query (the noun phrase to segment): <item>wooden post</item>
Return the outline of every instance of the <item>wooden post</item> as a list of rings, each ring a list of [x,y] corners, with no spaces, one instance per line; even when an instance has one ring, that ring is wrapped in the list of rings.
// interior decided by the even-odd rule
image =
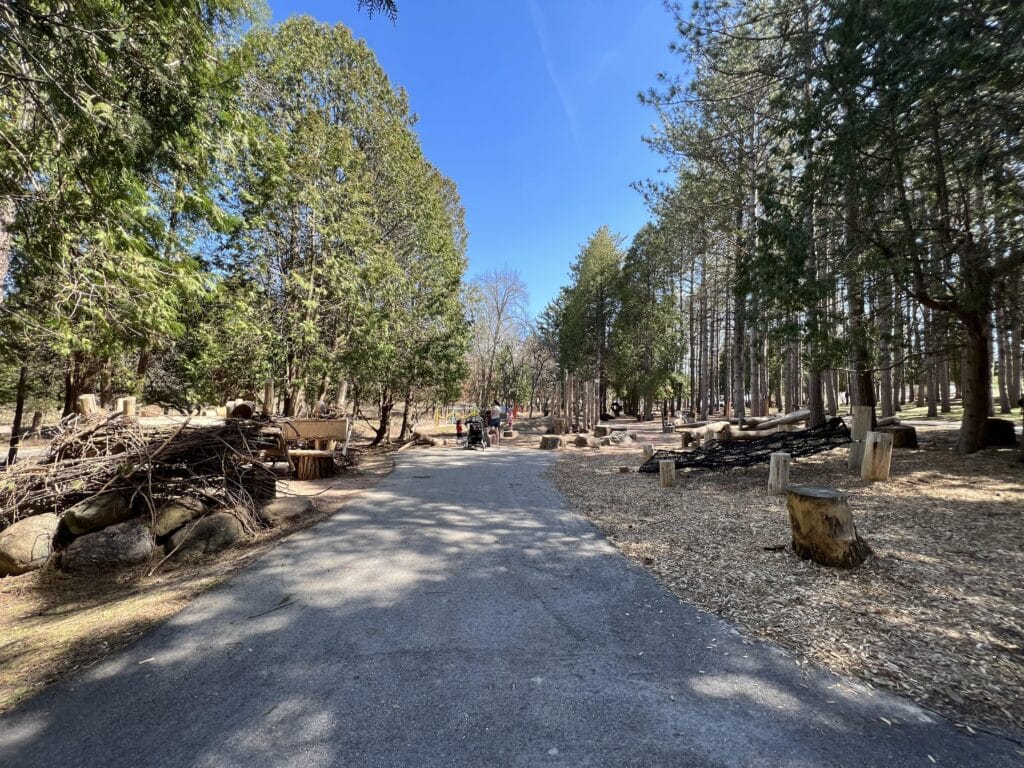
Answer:
[[[264,387],[264,394],[262,408],[262,415],[265,417],[269,417],[273,414],[275,393],[273,380],[266,380]]]
[[[122,399],[121,413],[124,419],[134,418],[136,414],[136,408],[137,398],[133,396],[129,396]]]
[[[848,469],[859,472],[861,468],[864,452],[864,441],[871,426],[873,408],[869,406],[852,406],[851,436],[852,442],[850,446],[848,458]]]
[[[642,446],[643,456],[646,461],[653,456],[654,452],[654,446],[650,444],[645,444]]]
[[[862,479],[870,481],[883,481],[889,479],[893,442],[892,434],[868,431],[864,445],[864,452],[861,470]]]
[[[661,487],[673,487],[676,482],[676,468],[674,459],[659,460],[659,479]]]
[[[99,407],[96,395],[92,394],[83,394],[78,397],[78,408],[80,413],[85,416],[90,416],[98,413]]]
[[[789,482],[789,474],[791,459],[791,455],[783,452],[773,452],[770,456],[770,464],[768,484],[768,493],[771,495],[784,495]]]

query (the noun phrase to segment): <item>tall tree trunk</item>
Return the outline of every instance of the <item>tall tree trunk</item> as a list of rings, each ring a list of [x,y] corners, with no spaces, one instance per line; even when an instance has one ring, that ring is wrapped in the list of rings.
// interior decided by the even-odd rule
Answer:
[[[388,389],[384,389],[380,402],[380,414],[378,426],[375,431],[375,436],[370,445],[375,446],[380,444],[389,442],[390,424],[391,415],[394,405],[393,398]]]
[[[962,454],[973,453],[985,447],[985,429],[991,401],[991,371],[992,367],[991,328],[987,313],[961,314],[967,333],[967,342],[964,349],[962,371],[964,411],[956,450]]]
[[[11,229],[14,223],[16,211],[14,201],[11,197],[0,196],[0,303],[4,302],[6,284],[10,266],[11,246]]]
[[[27,366],[23,364],[19,368],[19,372],[16,391],[16,401],[8,454],[6,462],[8,466],[12,465],[16,462],[22,435],[22,426],[27,387]]]

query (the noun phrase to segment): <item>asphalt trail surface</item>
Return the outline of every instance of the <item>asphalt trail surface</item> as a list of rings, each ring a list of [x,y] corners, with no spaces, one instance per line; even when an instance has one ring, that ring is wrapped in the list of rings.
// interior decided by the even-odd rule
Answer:
[[[288,539],[230,581],[204,595],[169,622],[75,679],[54,685],[0,721],[0,764],[5,768],[184,766],[344,766],[349,767],[534,766],[1017,766],[1024,763],[1019,744],[988,734],[971,735],[901,699],[868,691],[840,678],[803,668],[772,645],[745,641],[730,625],[681,602],[612,548],[588,522],[571,513],[543,476],[551,455],[504,447],[484,452],[441,450],[403,453],[393,474],[331,518]]]

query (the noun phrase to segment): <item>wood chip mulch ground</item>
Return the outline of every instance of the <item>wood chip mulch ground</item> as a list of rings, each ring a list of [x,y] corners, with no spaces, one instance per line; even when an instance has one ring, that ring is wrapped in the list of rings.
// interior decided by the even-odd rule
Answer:
[[[895,451],[890,482],[869,484],[847,471],[845,448],[793,462],[791,482],[826,484],[849,490],[857,529],[876,554],[853,572],[826,568],[799,559],[792,551],[785,498],[766,495],[767,465],[716,473],[682,474],[676,488],[661,489],[656,475],[619,474],[618,466],[641,464],[640,449],[566,449],[551,471],[556,484],[578,512],[589,518],[624,554],[646,566],[681,598],[739,624],[752,636],[769,639],[789,650],[801,663],[815,664],[909,698],[948,717],[963,728],[987,727],[1011,733],[1024,727],[1024,469],[1015,450],[988,451],[962,458],[951,451],[951,434],[920,432],[923,449]]]

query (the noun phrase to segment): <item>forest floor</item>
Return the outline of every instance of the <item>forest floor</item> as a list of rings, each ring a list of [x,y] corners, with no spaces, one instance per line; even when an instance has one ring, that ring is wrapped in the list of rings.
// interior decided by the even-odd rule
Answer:
[[[359,445],[357,465],[337,477],[303,483],[287,478],[284,465],[279,465],[278,496],[308,496],[314,498],[314,511],[296,524],[266,530],[244,543],[208,559],[165,562],[150,575],[154,563],[98,578],[76,577],[51,569],[0,579],[0,714],[9,710],[47,684],[92,666],[116,649],[129,645],[152,627],[170,618],[203,592],[224,581],[275,545],[282,538],[308,527],[337,512],[344,504],[391,472],[394,465],[393,449],[368,449]]]
[[[739,624],[749,635],[777,642],[803,663],[818,665],[912,699],[947,716],[962,728],[1024,728],[1024,468],[1017,449],[990,450],[964,457],[952,451],[957,425],[917,421],[921,449],[894,451],[890,482],[870,484],[847,471],[845,448],[793,461],[791,476],[794,482],[827,484],[849,490],[857,530],[874,550],[874,557],[855,571],[828,569],[798,558],[790,549],[790,528],[784,498],[766,495],[768,466],[681,475],[676,488],[661,489],[655,475],[618,473],[618,466],[641,464],[640,448],[566,449],[551,471],[556,487],[626,555],[645,566],[681,598]],[[658,447],[678,449],[678,435],[661,434],[660,424],[622,421]]]

